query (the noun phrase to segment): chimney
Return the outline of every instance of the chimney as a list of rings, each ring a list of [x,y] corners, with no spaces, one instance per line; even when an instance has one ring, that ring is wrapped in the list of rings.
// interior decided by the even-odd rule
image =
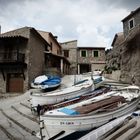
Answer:
[[[54,36],[54,37],[57,41],[58,37],[58,36]]]

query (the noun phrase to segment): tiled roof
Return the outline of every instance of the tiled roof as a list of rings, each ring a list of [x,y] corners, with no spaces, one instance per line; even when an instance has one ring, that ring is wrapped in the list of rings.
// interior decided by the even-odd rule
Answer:
[[[73,42],[77,42],[77,40],[70,40],[72,41],[68,41],[60,43],[60,44],[64,44]]]
[[[37,30],[38,33],[47,41],[48,41],[48,37],[50,32],[43,31]]]
[[[49,45],[47,41],[46,42],[46,38],[45,40],[40,33],[34,28],[32,27],[28,27],[27,26],[17,29],[7,32],[1,34],[0,36],[1,38],[10,37],[23,37],[29,39],[30,37],[30,33],[32,30],[34,34],[35,34],[43,41],[47,44]]]
[[[31,27],[24,27],[22,28],[21,28],[7,32],[1,34],[0,37],[18,37],[21,36],[19,37],[29,38],[30,30],[31,29],[33,28]]]
[[[130,18],[135,14],[140,11],[140,7],[139,7],[134,11],[133,11],[127,16],[123,19],[122,18],[122,22],[123,22],[129,18]]]
[[[118,32],[120,33],[116,33],[111,45],[112,46],[114,46],[115,42],[118,46],[119,45],[124,41],[124,36],[123,32]]]
[[[77,46],[78,49],[82,49],[80,48],[87,49],[93,49],[91,48],[96,49],[105,49],[105,47],[100,47],[88,46]]]

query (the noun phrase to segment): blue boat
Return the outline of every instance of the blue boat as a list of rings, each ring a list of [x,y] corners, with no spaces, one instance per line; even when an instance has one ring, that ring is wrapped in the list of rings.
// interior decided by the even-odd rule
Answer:
[[[55,89],[60,86],[61,82],[61,78],[58,76],[48,76],[48,79],[44,81],[39,85],[41,85],[41,89],[46,90],[51,90]]]
[[[58,76],[43,75],[36,77],[33,81],[32,83],[31,81],[31,87],[34,88],[41,89],[46,91],[50,91],[55,89],[60,86],[61,82],[61,78]]]

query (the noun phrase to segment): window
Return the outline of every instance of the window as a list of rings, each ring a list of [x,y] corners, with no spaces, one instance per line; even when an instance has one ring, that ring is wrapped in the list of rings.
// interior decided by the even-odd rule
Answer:
[[[93,55],[94,57],[98,57],[99,56],[98,51],[93,51]]]
[[[65,57],[69,57],[69,50],[64,50],[64,55]]]
[[[87,57],[87,51],[85,50],[81,50],[81,57]]]
[[[129,27],[129,29],[132,29],[134,26],[134,19],[135,18],[131,19],[128,21]]]
[[[48,48],[47,44],[46,46],[45,44],[45,51],[49,51]]]

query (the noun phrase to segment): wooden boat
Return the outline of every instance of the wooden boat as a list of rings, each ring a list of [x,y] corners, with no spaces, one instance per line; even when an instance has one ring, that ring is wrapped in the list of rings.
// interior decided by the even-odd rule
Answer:
[[[43,112],[59,108],[72,105],[73,104],[75,104],[85,100],[85,101],[91,98],[96,97],[100,95],[104,94],[112,90],[111,89],[110,87],[101,87],[99,88],[94,90],[90,92],[77,97],[75,97],[71,99],[64,101],[54,104],[48,105],[43,105],[42,108],[41,112],[43,113]]]
[[[140,117],[138,113],[137,116],[136,116],[130,120],[123,124],[125,125],[121,126],[115,130],[116,131],[111,130],[111,134],[109,131],[105,136],[104,134],[101,138],[100,136],[100,140],[109,140],[113,139],[112,140],[116,139],[120,140],[118,139],[123,140],[131,140],[129,139],[133,140],[136,139],[134,140],[138,139],[139,140],[140,128],[139,129],[140,123]]]
[[[31,82],[31,87],[34,88],[41,89],[46,91],[50,91],[55,89],[60,86],[61,82],[61,78],[58,76],[49,76],[44,75],[36,77],[32,83]]]
[[[30,93],[31,105],[33,107],[37,106],[38,104],[43,105],[47,104],[47,105],[61,102],[62,101],[78,96],[82,95],[91,91],[93,87],[93,81],[90,79],[86,79],[78,83],[77,84],[70,87],[58,90],[53,92],[39,93]]]
[[[104,83],[105,79],[103,76],[99,75],[89,72],[90,73],[85,73],[80,76],[84,78],[91,77],[92,78],[94,82],[94,86],[97,88],[100,87],[101,84]]]
[[[50,110],[52,111],[47,112],[39,118],[44,122],[44,127],[47,132],[48,137],[53,137],[54,135],[59,133],[63,131],[67,132],[82,131],[89,130],[100,126],[104,124],[109,122],[111,120],[122,116],[132,112],[136,109],[140,99],[139,92],[139,88],[136,86],[131,86],[118,91],[113,91],[106,94],[82,102],[77,105],[73,105],[55,110]],[[130,97],[126,96],[125,98],[126,93],[128,93]]]
[[[129,121],[130,119],[139,117],[140,115],[140,110],[134,112],[123,116],[109,122],[110,123],[105,124],[100,127],[96,129],[91,131],[91,132],[84,136],[79,139],[80,140],[89,140],[87,139],[92,138],[92,140],[97,140],[101,139],[100,140],[105,138],[105,136],[106,136],[113,132],[114,131],[115,131],[122,126],[123,126],[127,119]]]

